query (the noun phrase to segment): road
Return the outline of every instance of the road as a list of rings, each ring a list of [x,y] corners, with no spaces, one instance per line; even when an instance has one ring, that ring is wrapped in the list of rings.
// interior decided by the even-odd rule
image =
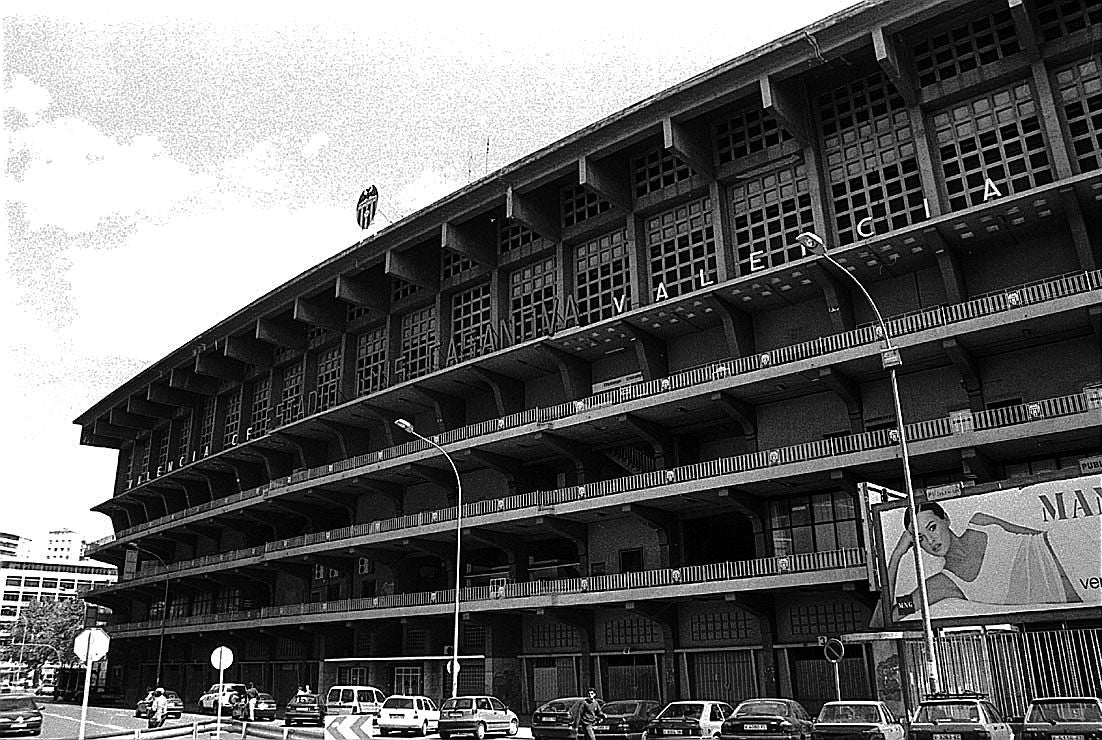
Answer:
[[[85,732],[88,737],[127,732],[147,728],[147,720],[134,717],[134,710],[130,708],[89,707]],[[81,709],[80,705],[48,702],[43,702],[43,729],[41,737],[44,740],[72,740],[78,737]],[[180,719],[169,719],[166,725],[179,725],[199,721],[212,719],[211,715],[205,715],[185,712]],[[530,740],[532,736],[530,728],[523,726],[515,740]],[[273,722],[257,723],[282,730],[283,724],[281,720]],[[431,734],[425,740],[439,739],[437,734]],[[240,735],[236,734],[223,736],[236,738]],[[208,738],[213,737],[209,734],[201,737]]]

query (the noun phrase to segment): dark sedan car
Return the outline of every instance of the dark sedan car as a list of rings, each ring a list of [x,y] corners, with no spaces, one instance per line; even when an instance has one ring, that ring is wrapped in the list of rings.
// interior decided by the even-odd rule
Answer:
[[[286,706],[284,716],[284,725],[289,726],[296,724],[314,724],[318,726],[324,726],[326,713],[326,707],[320,696],[313,694],[300,694],[291,698]]]
[[[181,717],[184,707],[183,701],[175,691],[167,691],[166,689],[165,694],[168,704],[166,716],[170,718],[177,718]],[[151,692],[137,702],[135,713],[134,717],[140,717],[149,718],[152,713],[152,704],[154,696]]]
[[[603,707],[605,718],[593,727],[595,735],[603,740],[640,740],[646,727],[663,706],[659,701],[628,699],[607,702]]]
[[[584,701],[584,697],[565,697],[551,700],[538,707],[532,717],[532,732],[534,740],[574,740],[577,734],[578,726],[578,706]]]
[[[41,708],[33,696],[18,694],[0,695],[0,735],[11,734],[21,734],[40,735],[42,728],[42,717]]]
[[[737,706],[733,714],[724,721],[720,731],[720,740],[756,740],[760,738],[769,738],[769,740],[810,740],[812,729],[812,719],[799,703],[791,699],[771,698],[758,698],[744,701]]]
[[[1082,740],[1096,740],[1102,738],[1102,701],[1095,697],[1044,697],[1033,699],[1025,715],[1020,740],[1065,740],[1071,738]]]

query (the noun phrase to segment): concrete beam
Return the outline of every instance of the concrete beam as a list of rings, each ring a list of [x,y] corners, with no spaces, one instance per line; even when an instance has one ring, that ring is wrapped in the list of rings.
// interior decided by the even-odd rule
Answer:
[[[554,347],[540,345],[542,350],[555,364],[558,369],[565,399],[569,401],[585,397],[592,394],[592,379],[590,363],[573,355]]]
[[[759,78],[759,86],[763,108],[769,114],[804,147],[810,146],[813,141],[807,122],[807,114],[808,106],[804,103],[795,83],[784,83],[775,81],[767,75]]]
[[[898,50],[893,38],[887,33],[883,27],[877,27],[872,30],[872,40],[874,51],[877,61],[885,75],[898,91],[908,107],[918,105],[917,87],[914,83],[908,67],[900,62]]]
[[[1031,21],[1023,0],[1006,0],[1015,25],[1015,34],[1021,48],[1025,53],[1028,59],[1035,61],[1039,60],[1041,55],[1041,46]]]
[[[662,118],[663,138],[663,145],[665,149],[687,164],[695,172],[711,180],[715,180],[715,171],[710,142],[694,136],[684,126],[670,118]]]
[[[627,427],[644,439],[651,446],[659,468],[666,468],[668,460],[668,452],[672,450],[672,443],[669,430],[662,426],[633,414],[622,414],[617,417],[618,422]]]
[[[335,293],[335,298],[354,305],[364,307],[384,317],[389,311],[390,305],[389,295],[385,281],[385,277],[381,275],[374,280],[359,276],[339,275],[336,280]]]
[[[308,329],[303,324],[284,319],[271,319],[259,318],[256,323],[255,338],[263,342],[277,346],[297,350],[306,350]]]
[[[203,396],[211,396],[217,394],[220,384],[219,379],[197,375],[190,369],[173,368],[170,373],[169,388],[186,391]]]
[[[456,253],[479,264],[492,268],[497,266],[497,252],[496,245],[490,235],[481,235],[471,228],[452,222],[446,222],[441,225],[441,247]]]
[[[463,399],[458,397],[421,387],[416,387],[412,390],[427,401],[432,406],[439,434],[465,425],[465,403]]]
[[[730,355],[737,358],[755,354],[755,346],[753,320],[750,315],[721,298],[717,298],[715,302],[718,309],[717,314],[723,326],[727,348]]]
[[[649,380],[665,377],[669,374],[668,367],[668,350],[667,343],[659,337],[624,321],[622,325],[626,332],[632,338],[638,367],[644,379]]]
[[[343,306],[339,308],[331,303],[324,303],[318,300],[299,297],[294,300],[293,315],[294,320],[311,326],[330,330],[339,333],[343,333],[347,325],[347,313]]]
[[[173,406],[151,402],[137,397],[131,397],[127,399],[127,413],[158,419],[166,419],[170,420],[175,418],[176,410]]]
[[[503,417],[524,410],[525,392],[524,382],[484,368],[472,367],[472,372],[488,385],[494,397],[499,417]]]
[[[435,292],[439,290],[440,282],[440,265],[438,260],[434,261],[422,256],[416,255],[408,251],[402,252],[392,248],[386,251],[384,272],[390,276]],[[433,254],[438,255],[438,250],[433,250]]]
[[[273,346],[250,337],[230,336],[225,340],[224,354],[227,358],[263,369],[269,368],[273,365],[274,357],[274,350]]]
[[[195,363],[194,370],[196,374],[222,380],[241,381],[246,377],[248,369],[246,364],[229,358],[223,355],[199,353],[195,357]]]
[[[754,406],[743,401],[728,392],[717,392],[710,394],[709,399],[712,403],[719,405],[734,422],[739,425],[745,438],[751,442],[756,440],[756,410]]]
[[[541,236],[555,242],[561,241],[561,221],[557,210],[553,208],[547,208],[528,195],[519,193],[509,186],[506,192],[506,218],[514,219]]]
[[[969,397],[970,407],[973,411],[982,411],[986,407],[983,395],[983,386],[978,364],[970,351],[955,338],[950,338],[941,341],[943,350],[960,374],[966,391]]]
[[[625,213],[632,213],[633,201],[626,172],[619,175],[605,162],[600,162],[588,156],[584,155],[578,159],[578,174],[579,184]]]
[[[157,424],[156,420],[149,417],[130,413],[117,408],[112,408],[108,415],[109,423],[114,426],[119,427],[137,430],[152,430]]]

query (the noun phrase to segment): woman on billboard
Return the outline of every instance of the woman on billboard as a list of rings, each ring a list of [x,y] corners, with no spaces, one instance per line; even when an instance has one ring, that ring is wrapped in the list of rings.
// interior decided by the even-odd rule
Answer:
[[[925,579],[930,604],[953,598],[988,604],[1002,605],[1082,602],[1064,568],[1058,559],[1044,531],[1011,523],[983,512],[975,512],[959,535],[951,529],[949,516],[937,502],[924,502],[918,508],[918,527],[919,545],[924,552],[943,560],[942,569]],[[908,510],[904,516],[904,529],[888,561],[889,591],[896,598],[896,583],[900,562],[913,545],[910,515]]]

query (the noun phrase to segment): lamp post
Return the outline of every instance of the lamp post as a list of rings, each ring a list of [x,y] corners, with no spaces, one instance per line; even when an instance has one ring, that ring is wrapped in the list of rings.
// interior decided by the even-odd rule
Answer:
[[[809,253],[832,264],[856,285],[874,312],[884,343],[881,353],[882,367],[888,370],[903,466],[906,499],[911,521],[911,532],[918,591],[920,602],[925,648],[927,677],[933,692],[939,691],[940,679],[935,650],[934,635],[929,612],[929,604],[924,567],[919,546],[917,506],[912,482],[910,461],[897,381],[897,368],[902,364],[899,350],[892,343],[885,323],[876,303],[860,281],[828,254],[824,239],[811,232],[803,232],[795,240]],[[894,593],[889,596],[894,600]]]
[[[456,510],[455,588],[451,672],[451,697],[455,698],[458,694],[459,648],[460,605],[461,572],[460,567],[463,495],[461,479],[453,459],[448,452],[438,444],[418,433],[409,421],[401,418],[394,421],[399,428],[429,444],[440,452],[448,461],[455,476],[457,487]]]
[[[162,613],[159,633],[156,669],[156,675],[154,683],[155,687],[160,685],[161,681],[162,659],[168,606],[169,584],[169,579],[167,571],[167,564],[163,558],[156,553],[140,546],[135,543],[128,545],[136,550],[145,553],[157,559],[166,570],[165,576],[163,600]]]

